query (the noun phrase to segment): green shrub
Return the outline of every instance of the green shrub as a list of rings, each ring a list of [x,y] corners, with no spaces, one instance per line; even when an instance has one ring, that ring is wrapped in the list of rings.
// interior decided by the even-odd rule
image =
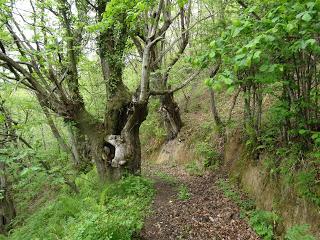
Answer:
[[[188,186],[182,185],[180,185],[178,194],[178,198],[183,201],[188,200],[189,200],[191,195],[187,187]]]
[[[317,184],[317,173],[316,169],[307,169],[309,170],[300,171],[297,176],[297,186],[298,194],[303,197],[304,197],[309,200],[316,204],[318,206],[320,206],[320,197],[317,192],[316,188],[320,185]]]
[[[204,170],[202,166],[201,165],[200,167],[198,162],[194,160],[194,161],[191,162],[187,164],[185,168],[188,173],[193,176],[202,176],[204,174]]]
[[[250,215],[249,224],[250,222],[250,224],[257,234],[265,240],[273,240],[275,236],[274,237],[274,232],[273,230],[276,223],[279,219],[278,215],[273,212],[266,211],[260,210],[254,210]]]
[[[221,159],[221,157],[219,153],[215,151],[211,145],[205,142],[200,142],[196,144],[195,148],[196,152],[199,156],[203,158],[203,164],[205,168],[210,168],[214,167],[214,168],[218,166],[219,162]]]
[[[301,225],[295,225],[288,229],[285,235],[285,240],[315,240],[316,238],[309,234],[309,225],[305,224]]]
[[[153,185],[151,181],[141,177],[135,176],[129,176],[116,183],[106,186],[100,186],[95,182],[90,182],[87,178],[77,181],[81,186],[81,191],[79,195],[69,196],[61,194],[53,201],[44,207],[40,209],[28,219],[24,225],[16,229],[9,235],[9,239],[15,240],[26,239],[56,239],[81,240],[130,239],[138,231],[142,228],[144,218],[148,211],[146,211],[153,197],[154,193]]]

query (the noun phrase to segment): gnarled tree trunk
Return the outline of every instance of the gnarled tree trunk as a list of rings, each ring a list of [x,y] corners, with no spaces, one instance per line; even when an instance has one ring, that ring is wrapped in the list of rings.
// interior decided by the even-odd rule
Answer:
[[[141,149],[139,133],[139,129],[143,121],[145,120],[148,113],[147,108],[147,102],[139,103],[133,103],[131,109],[128,109],[129,113],[125,125],[119,134],[98,133],[91,136],[91,141],[92,151],[99,175],[102,181],[110,180],[111,181],[119,179],[124,173],[140,174],[141,164]]]
[[[125,160],[127,161],[124,166],[129,172],[139,174],[141,169],[141,147],[139,134],[139,130],[142,123],[146,118],[148,114],[148,107],[147,109],[148,101],[144,102],[140,102],[133,105],[133,111],[130,115],[126,124],[121,133],[121,135],[125,140],[126,145],[126,149]]]
[[[178,105],[174,100],[173,92],[165,95],[160,97],[160,104],[161,102],[160,111],[161,115],[163,119],[164,123],[167,133],[167,140],[169,140],[173,139],[177,136],[181,129],[183,125],[180,114],[180,110]]]
[[[82,134],[79,130],[74,128],[70,126],[68,126],[68,130],[70,138],[71,150],[72,159],[74,163],[75,168],[79,171],[85,173],[92,169],[92,164],[89,145],[85,135]]]

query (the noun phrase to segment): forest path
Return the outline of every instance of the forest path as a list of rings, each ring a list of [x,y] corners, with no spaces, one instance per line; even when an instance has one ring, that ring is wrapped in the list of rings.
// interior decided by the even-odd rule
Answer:
[[[219,179],[218,175],[214,173],[207,173],[202,176],[190,176],[181,166],[164,164],[159,165],[154,164],[144,167],[144,173],[155,180],[156,195],[152,208],[152,212],[146,220],[140,235],[140,239],[145,240],[172,239],[176,240],[181,239],[214,240],[230,239],[231,240],[247,240],[260,239],[254,232],[246,221],[240,217],[240,211],[236,204],[224,196],[223,192],[219,188],[216,183]]]

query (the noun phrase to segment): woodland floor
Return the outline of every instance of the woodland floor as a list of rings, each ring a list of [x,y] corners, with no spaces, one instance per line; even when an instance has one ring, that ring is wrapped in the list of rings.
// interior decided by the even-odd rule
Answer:
[[[145,222],[145,225],[140,234],[140,239],[144,240],[171,239],[183,239],[220,240],[224,239],[237,240],[243,240],[260,239],[254,232],[246,221],[240,217],[240,211],[236,204],[224,196],[223,192],[219,188],[216,183],[218,179],[222,177],[214,173],[208,173],[201,176],[191,176],[180,166],[167,166],[153,164],[145,167],[145,175],[147,175],[155,180],[156,195],[152,208],[152,212]],[[191,197],[187,200],[180,200],[178,196],[179,188],[183,184],[187,187]]]

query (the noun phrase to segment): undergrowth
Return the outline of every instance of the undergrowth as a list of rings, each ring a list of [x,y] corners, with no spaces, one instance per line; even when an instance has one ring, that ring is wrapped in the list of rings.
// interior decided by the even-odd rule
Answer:
[[[290,147],[282,148],[274,149],[276,148],[271,148],[267,158],[263,160],[262,164],[265,170],[268,174],[271,180],[280,180],[281,184],[294,190],[298,196],[307,200],[314,203],[316,206],[320,207],[320,174],[319,170],[320,164],[319,158],[316,157],[316,150],[308,152],[303,152],[302,146],[295,144],[291,144]]]
[[[180,185],[178,190],[179,190],[178,194],[178,198],[183,201],[189,200],[191,196],[190,192],[189,191],[187,186],[182,184],[183,185]]]
[[[224,195],[235,202],[239,206],[241,210],[241,216],[248,219],[248,221],[254,230],[262,239],[267,240],[273,240],[278,237],[275,230],[277,225],[281,222],[281,218],[276,212],[266,211],[260,209],[256,209],[255,205],[253,200],[246,198],[240,198],[241,194],[237,191],[229,181],[221,179],[218,183],[219,188],[223,191]],[[316,240],[313,236],[309,234],[309,225],[295,225],[287,230],[285,234],[285,240]]]
[[[176,178],[166,173],[162,172],[157,172],[159,173],[156,173],[157,178],[158,177],[167,183],[171,185],[176,185],[178,181],[177,180]]]
[[[159,146],[165,141],[166,137],[166,132],[160,120],[160,115],[158,111],[160,107],[160,102],[154,99],[150,102],[149,107],[149,113],[146,120],[141,126],[141,145],[144,146],[146,152],[151,151],[155,148]]]
[[[142,227],[143,221],[154,194],[153,184],[150,180],[137,176],[128,176],[116,183],[100,186],[94,178],[94,173],[91,172],[82,178],[77,179],[77,184],[80,189],[80,193],[76,195],[69,195],[62,193],[54,200],[34,213],[31,217],[26,220],[24,225],[17,228],[9,234],[8,239],[14,240],[29,239],[45,239],[92,240],[131,239]]]
[[[309,225],[305,224],[301,224],[303,225],[295,225],[288,229],[288,230],[285,236],[285,240],[316,240],[316,238],[314,236],[310,235],[309,230]]]
[[[275,228],[280,219],[280,217],[274,212],[267,211],[261,210],[253,210],[249,215],[250,217],[249,222],[252,227],[257,234],[265,240],[271,240],[275,239]]]
[[[248,219],[250,224],[256,233],[265,240],[270,240],[274,239],[275,234],[274,233],[274,227],[279,218],[274,212],[265,211],[256,209],[253,200],[249,199],[244,199],[239,196],[241,196],[239,192],[235,190],[231,183],[227,180],[223,180],[221,179],[218,183],[219,188],[223,191],[225,196],[232,200],[240,207],[241,211],[241,216]]]
[[[207,169],[214,170],[216,170],[221,162],[222,157],[209,143],[205,142],[198,142],[195,146],[195,150],[198,156],[202,158],[203,160],[203,167]]]
[[[200,163],[194,160],[195,161],[192,161],[185,165],[185,168],[188,173],[192,176],[202,176],[204,174],[204,170],[205,170],[203,166],[200,165]]]

